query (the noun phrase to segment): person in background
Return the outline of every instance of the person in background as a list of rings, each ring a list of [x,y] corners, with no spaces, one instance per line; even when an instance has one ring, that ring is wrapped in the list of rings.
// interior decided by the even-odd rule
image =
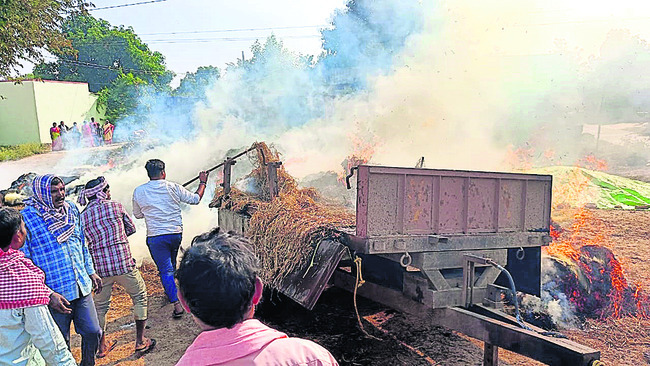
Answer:
[[[189,347],[177,364],[181,366],[222,365],[302,365],[319,366],[338,365],[337,361],[326,349],[311,341],[298,338],[290,338],[285,334],[269,327],[254,318],[255,308],[262,298],[263,285],[259,275],[259,265],[248,241],[243,237],[233,234],[221,234],[217,228],[209,232],[195,237],[190,248],[184,254],[176,274],[180,301],[202,331]]]
[[[44,272],[47,286],[61,296],[56,295],[59,301],[50,305],[50,313],[70,348],[70,324],[74,322],[76,332],[81,335],[82,366],[91,366],[95,364],[95,358],[102,333],[98,320],[91,292],[94,290],[101,293],[102,281],[95,271],[90,254],[86,245],[79,212],[75,204],[65,200],[65,185],[61,179],[53,175],[35,176],[32,184],[33,196],[26,200],[22,214],[28,234],[25,244],[21,249],[29,259]]]
[[[116,127],[112,124],[107,119],[103,126],[103,137],[104,143],[105,145],[110,144],[112,144],[113,137],[113,133],[115,128]]]
[[[83,121],[82,129],[83,141],[84,141],[83,146],[86,147],[91,147],[95,146],[94,137],[93,131],[91,126],[89,125],[87,121]]]
[[[144,337],[147,315],[147,293],[145,283],[132,256],[127,237],[135,233],[136,229],[134,223],[120,203],[111,200],[110,187],[104,177],[99,177],[88,182],[79,196],[79,203],[87,206],[81,214],[82,224],[95,268],[103,283],[102,291],[96,293],[94,299],[100,326],[104,331],[106,314],[110,306],[113,284],[116,283],[122,286],[132,299],[134,305],[133,310],[136,327],[136,337],[135,352],[145,353],[153,349],[156,343],[155,339],[148,339]],[[116,346],[117,340],[108,345],[104,332],[100,341],[98,358],[104,357]]]
[[[60,121],[59,128],[61,136],[62,145],[62,149],[66,149],[69,148],[70,142],[70,137],[68,132],[69,130],[67,126],[65,126],[64,121]]]
[[[101,145],[103,141],[102,136],[102,131],[101,127],[98,122],[96,122],[94,117],[91,117],[91,119],[90,126],[93,137],[94,142],[94,146],[99,146]]]
[[[12,208],[0,208],[0,365],[52,365],[76,366],[76,363],[50,313],[47,306],[51,302],[56,301],[54,292],[45,285],[45,274],[19,251],[25,241],[27,234],[20,212]]]
[[[72,140],[75,148],[77,148],[80,146],[81,136],[81,131],[77,123],[78,122],[74,122],[70,132],[72,136]]]
[[[52,151],[57,151],[62,149],[62,145],[60,137],[61,133],[61,132],[56,122],[52,122],[54,123],[50,129],[50,135],[52,142]]]
[[[182,240],[182,219],[180,206],[181,202],[193,205],[198,204],[203,197],[209,173],[205,171],[199,173],[200,182],[197,190],[194,194],[177,183],[166,181],[165,163],[158,159],[150,159],[145,166],[150,181],[137,187],[133,194],[133,212],[135,217],[139,219],[145,218],[147,230],[147,237],[146,242],[153,260],[157,266],[163,287],[168,298],[174,306],[172,316],[179,319],[184,312],[182,307],[178,301],[177,290],[174,280],[174,274],[178,253]]]

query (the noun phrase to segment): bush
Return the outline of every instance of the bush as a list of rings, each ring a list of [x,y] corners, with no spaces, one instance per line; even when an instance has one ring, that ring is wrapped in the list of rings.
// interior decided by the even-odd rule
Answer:
[[[16,160],[33,155],[51,151],[50,150],[50,144],[30,143],[18,145],[12,146],[0,146],[0,161]]]

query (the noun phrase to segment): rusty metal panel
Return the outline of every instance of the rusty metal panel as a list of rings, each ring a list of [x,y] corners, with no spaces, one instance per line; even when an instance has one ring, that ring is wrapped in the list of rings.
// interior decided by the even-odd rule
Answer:
[[[379,175],[370,175],[369,180],[369,191],[372,195],[368,201],[368,220],[367,222],[368,232],[373,235],[387,235],[399,233],[398,229],[399,201],[399,192],[401,188],[399,184],[400,179],[400,175],[392,175],[383,174]]]
[[[465,183],[466,179],[462,177],[446,177],[442,176],[440,184],[440,199],[438,203],[439,217],[439,229],[441,234],[458,233],[463,232],[463,228],[465,215]]]
[[[548,191],[550,191],[550,185],[548,182],[538,181],[529,181],[527,184],[525,202],[525,223],[524,230],[529,231],[537,231],[548,230],[550,222],[548,221],[546,205],[550,207],[550,203]]]
[[[499,206],[499,231],[521,231],[522,229],[521,222],[522,224],[523,204],[521,198],[525,181],[505,179],[501,181],[501,192],[499,197],[500,201]]]
[[[358,170],[357,187],[357,236],[362,238],[377,237],[389,235],[468,234],[548,230],[550,223],[551,176],[545,175],[424,169],[369,166],[361,165]]]
[[[468,207],[467,220],[468,224],[467,233],[484,233],[495,232],[497,215],[495,214],[497,210],[497,203],[495,202],[498,180],[494,179],[472,179],[469,181],[468,194]]]
[[[414,175],[405,177],[404,214],[404,224],[403,228],[405,232],[413,234],[427,234],[431,232],[432,224],[432,209],[434,190],[434,180],[429,176]]]

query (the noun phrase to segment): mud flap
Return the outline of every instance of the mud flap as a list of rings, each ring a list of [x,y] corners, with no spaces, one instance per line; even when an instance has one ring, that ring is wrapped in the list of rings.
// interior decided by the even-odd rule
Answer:
[[[346,250],[345,246],[336,241],[328,240],[323,240],[316,249],[313,255],[309,258],[297,269],[285,277],[278,287],[279,291],[306,308],[312,310],[318,299],[326,287],[329,280]]]

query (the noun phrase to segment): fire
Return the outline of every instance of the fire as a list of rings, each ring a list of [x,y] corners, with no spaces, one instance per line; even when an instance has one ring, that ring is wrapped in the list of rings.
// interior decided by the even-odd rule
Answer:
[[[380,143],[376,135],[369,139],[364,139],[353,133],[348,134],[348,138],[352,144],[352,150],[351,154],[347,156],[342,163],[343,171],[338,173],[338,181],[344,184],[346,175],[349,174],[350,170],[358,165],[367,163],[371,159],[375,152],[376,146]]]
[[[608,169],[608,165],[606,161],[602,159],[597,158],[593,155],[588,155],[578,161],[576,165],[583,168],[593,170],[601,171],[605,171]]]
[[[630,286],[627,281],[621,264],[603,244],[607,238],[608,230],[607,226],[603,221],[595,218],[591,210],[583,208],[574,213],[572,226],[561,232],[555,227],[551,227],[550,235],[554,240],[545,250],[548,255],[566,265],[575,275],[574,281],[565,275],[563,279],[564,292],[579,312],[585,315],[603,318],[608,317],[618,318],[633,315],[643,318],[648,318],[648,297],[643,294],[642,288],[638,285]]]
[[[507,149],[505,159],[504,157],[505,163],[512,171],[523,171],[530,170],[533,166],[534,148],[513,147],[513,145],[509,145]]]

